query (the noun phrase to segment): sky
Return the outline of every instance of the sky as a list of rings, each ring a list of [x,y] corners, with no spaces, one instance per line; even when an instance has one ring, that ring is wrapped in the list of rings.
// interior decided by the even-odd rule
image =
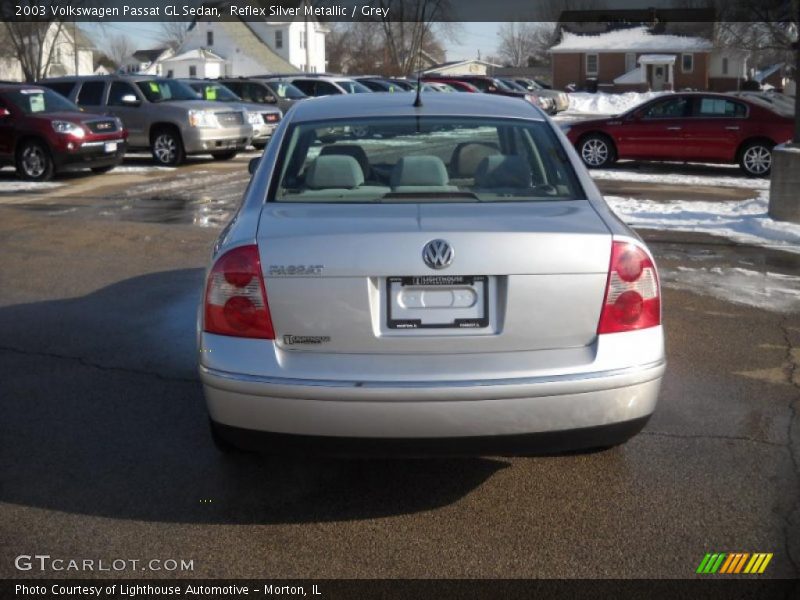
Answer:
[[[492,22],[468,22],[459,24],[458,31],[453,40],[445,40],[445,47],[447,55],[447,60],[456,60],[476,58],[479,50],[482,58],[496,53],[497,39],[496,34],[500,23]],[[146,49],[158,46],[161,24],[153,22],[107,22],[101,25],[85,23],[84,27],[101,49],[104,45],[103,39],[119,33],[125,33],[130,38],[136,49]]]

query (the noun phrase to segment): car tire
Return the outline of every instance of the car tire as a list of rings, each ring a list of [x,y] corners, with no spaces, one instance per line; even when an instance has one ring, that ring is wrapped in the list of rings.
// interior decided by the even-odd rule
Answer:
[[[151,139],[151,149],[152,155],[156,163],[162,166],[177,166],[181,164],[185,161],[185,152],[181,136],[177,130],[170,128],[162,128],[153,132]]]
[[[613,143],[609,137],[601,134],[590,134],[579,141],[577,149],[583,163],[589,168],[606,168],[612,165],[616,160],[616,150]]]
[[[36,140],[29,140],[21,142],[16,154],[16,169],[19,176],[24,180],[42,182],[49,181],[53,176],[55,172],[55,165],[49,150],[43,142]]]
[[[228,151],[222,152],[213,153],[212,156],[214,160],[222,161],[229,160],[233,159],[238,153],[238,151]]]
[[[772,157],[772,150],[775,144],[766,140],[755,140],[746,144],[741,148],[739,160],[740,167],[748,176],[755,177],[768,177],[771,171]]]
[[[222,435],[217,424],[213,420],[209,419],[209,424],[211,436],[214,445],[220,453],[229,455],[246,454],[246,451],[233,444]]]
[[[118,166],[119,165],[109,165],[111,166],[95,167],[91,168],[91,171],[95,174],[104,174],[109,172]]]

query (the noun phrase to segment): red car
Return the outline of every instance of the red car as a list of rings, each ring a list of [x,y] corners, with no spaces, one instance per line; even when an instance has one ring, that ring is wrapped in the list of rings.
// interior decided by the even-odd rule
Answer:
[[[748,175],[762,177],[769,174],[772,161],[772,149],[775,145],[790,140],[793,134],[793,120],[764,107],[740,98],[721,94],[695,92],[671,94],[653,99],[622,114],[607,118],[582,121],[563,126],[563,130],[576,148],[584,163],[591,168],[606,168],[618,159],[723,163],[737,163]]]
[[[448,77],[423,77],[421,81],[426,82],[443,83],[452,87],[459,92],[477,93],[481,91],[475,86],[473,84]]]
[[[122,161],[126,148],[127,132],[118,118],[82,112],[80,108],[59,94],[47,88],[28,84],[0,83],[0,164],[13,164],[21,178],[33,181],[47,181],[57,172],[87,168],[96,173],[102,173],[112,169]]]

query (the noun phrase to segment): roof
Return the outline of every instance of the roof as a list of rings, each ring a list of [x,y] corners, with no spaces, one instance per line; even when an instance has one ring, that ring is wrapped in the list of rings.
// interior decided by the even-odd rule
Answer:
[[[467,64],[482,64],[486,66],[496,67],[500,67],[501,65],[478,59],[469,59],[465,60],[448,61],[434,65],[422,71],[424,73],[434,72],[446,68]]]
[[[280,73],[291,72],[300,72],[297,68],[280,56],[270,47],[261,40],[246,21],[217,21],[214,26],[227,32],[235,40],[242,53],[251,58],[267,71]]]
[[[216,62],[223,62],[226,60],[218,55],[204,48],[200,48],[188,51],[178,55],[167,58],[164,62],[195,60],[200,60]]]
[[[758,71],[753,75],[753,79],[761,84],[766,78],[780,71],[786,64],[782,62],[779,62]]]
[[[645,54],[639,56],[638,61],[641,64],[674,64],[676,60],[676,56],[672,54]]]
[[[164,47],[163,48],[159,48],[143,50],[139,50],[135,51],[132,55],[133,58],[141,62],[146,62],[151,63],[158,59],[168,48]]]
[[[307,99],[297,104],[287,116],[295,122],[304,122],[320,120],[394,116],[475,116],[491,118],[513,118],[543,121],[545,118],[542,112],[531,104],[514,97],[485,94],[424,94],[422,107],[413,108],[414,94],[403,93],[401,94],[347,94]]]
[[[620,52],[631,51],[654,52],[703,52],[712,50],[713,46],[712,42],[702,37],[671,35],[673,34],[652,34],[648,27],[641,26],[632,28],[620,29],[595,35],[581,35],[568,32],[563,32],[561,41],[550,49],[550,53],[587,52]]]

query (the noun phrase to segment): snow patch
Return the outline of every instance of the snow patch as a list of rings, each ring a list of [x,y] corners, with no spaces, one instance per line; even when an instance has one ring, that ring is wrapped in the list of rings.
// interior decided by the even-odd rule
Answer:
[[[64,184],[55,182],[41,182],[19,181],[4,181],[0,180],[0,193],[33,192],[50,190],[64,186]]]
[[[175,167],[151,166],[141,166],[121,165],[114,168],[111,172],[116,173],[137,173],[160,172],[170,172],[175,170]]]
[[[758,198],[748,200],[731,202],[675,201],[666,202],[609,196],[604,197],[607,202],[623,221],[635,228],[641,228],[705,233],[729,238],[737,242],[773,248],[800,254],[800,225],[772,220],[768,215],[768,192],[761,192]]]
[[[569,112],[600,114],[619,114],[647,101],[670,92],[629,92],[618,94],[599,92],[595,93],[579,92],[569,93]]]
[[[770,272],[761,272],[738,268],[717,267],[713,268],[697,268],[679,267],[675,269],[660,269],[661,281],[668,287],[712,296],[728,302],[756,307],[778,312],[800,312],[800,277]]]
[[[664,34],[651,34],[648,28],[643,26],[615,30],[594,35],[583,35],[564,31],[560,42],[551,48],[552,53],[583,51],[607,51],[622,52],[626,50],[640,52],[675,52],[704,51],[711,50],[713,46],[712,42],[707,39],[699,37]]]
[[[758,190],[769,190],[770,184],[769,179],[760,179],[737,176],[719,176],[691,175],[663,173],[647,173],[619,168],[613,169],[599,169],[589,171],[592,178],[598,180],[608,180],[638,182],[650,182],[660,184],[742,188]],[[739,173],[738,166],[731,172]],[[713,166],[719,168],[719,164]]]

